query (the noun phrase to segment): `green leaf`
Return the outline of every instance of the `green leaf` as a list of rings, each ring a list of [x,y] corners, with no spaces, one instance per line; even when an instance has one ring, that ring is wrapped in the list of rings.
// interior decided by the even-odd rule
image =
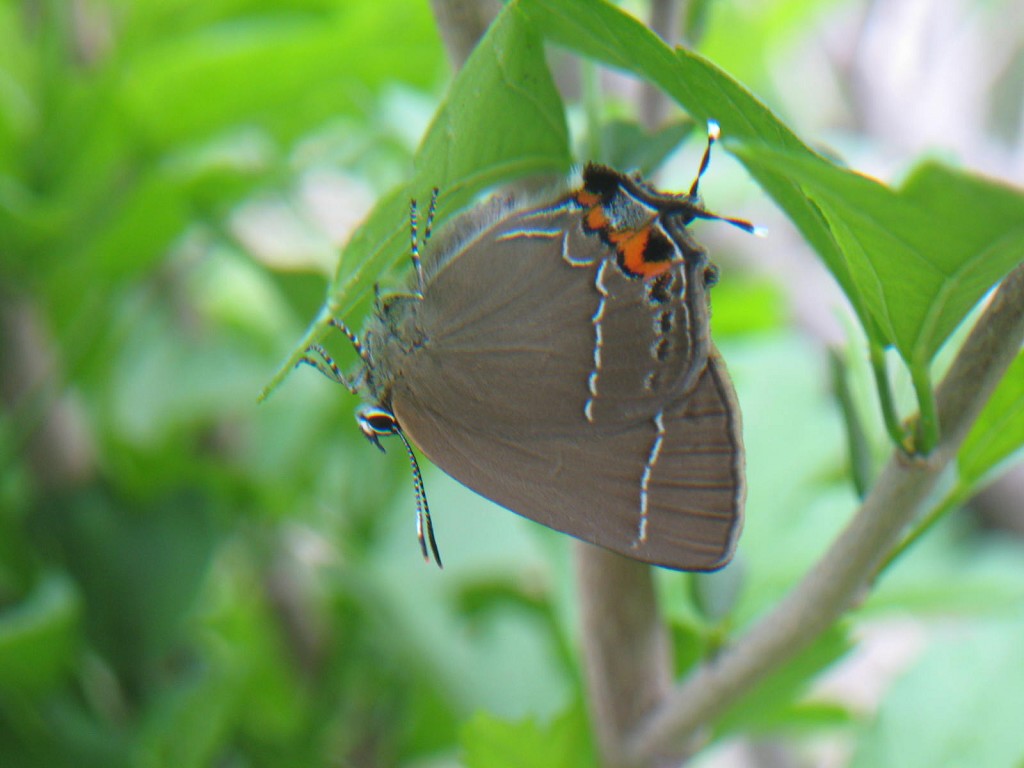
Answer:
[[[438,226],[488,188],[519,177],[564,173],[570,165],[568,134],[561,101],[545,62],[542,43],[517,4],[512,2],[499,16],[460,72],[417,153],[415,177],[407,187],[396,190],[382,200],[344,249],[327,303],[298,346],[261,395],[265,397],[293,367],[308,346],[323,334],[331,317],[348,317],[358,300],[369,295],[376,280],[409,253],[408,200],[427,200],[434,185],[442,190],[436,220]]]
[[[961,484],[968,488],[975,486],[995,467],[1024,447],[1024,353],[1020,353],[1010,366],[966,438],[957,459]]]
[[[926,231],[908,232],[928,246],[924,256],[948,277],[931,303],[928,316],[923,319],[919,343],[930,359],[987,291],[1016,265],[1024,261],[1024,191],[969,172],[950,168],[934,162],[924,162],[915,168],[896,194],[910,204],[923,210],[929,218]]]
[[[681,143],[694,132],[695,124],[691,119],[675,119],[652,133],[635,121],[627,120],[613,120],[603,125],[600,145],[605,149],[601,158],[593,158],[613,167],[629,172],[636,171],[645,176],[649,176],[664,162],[665,158],[679,147]]]
[[[153,146],[168,147],[202,139],[240,123],[255,122],[270,127],[276,135],[291,136],[319,120],[362,110],[366,91],[395,78],[425,87],[434,79],[441,65],[440,52],[425,5],[407,0],[390,4],[388,14],[381,14],[378,3],[365,1],[341,4],[334,12],[252,15],[201,28],[191,34],[163,39],[142,48],[139,54],[125,64],[122,99],[129,114]]]
[[[1020,261],[1024,252],[1024,194],[990,181],[928,162],[917,168],[900,190],[819,159],[778,151],[762,146],[746,145],[735,150],[747,164],[788,174],[817,205],[848,265],[855,290],[868,314],[860,319],[877,341],[895,346],[912,368],[925,366],[984,293]]]
[[[525,0],[524,6],[548,39],[608,65],[631,72],[657,85],[681,104],[694,119],[703,122],[712,117],[720,122],[726,135],[747,140],[757,139],[773,146],[812,153],[796,136],[745,88],[705,59],[682,48],[674,51],[639,21],[606,2],[590,0]]]
[[[212,503],[193,494],[166,495],[150,506],[136,499],[122,504],[97,492],[70,502],[52,505],[40,513],[40,527],[54,537],[47,545],[59,548],[81,592],[88,612],[91,643],[131,685],[144,678],[180,638],[183,623],[202,584],[217,538],[211,519]]]
[[[952,768],[961,766],[1018,767],[1024,762],[1024,739],[1020,726],[1020,696],[1024,686],[1024,666],[1021,662],[1020,639],[1024,626],[1018,622],[995,622],[987,626],[959,627],[935,640],[913,669],[893,685],[875,719],[861,739],[852,766],[856,768],[871,766],[899,766],[903,768]]]
[[[577,705],[547,725],[540,725],[533,718],[514,723],[501,720],[484,713],[476,714],[462,729],[463,764],[468,768],[547,768],[552,765],[567,768],[591,768],[597,764],[590,738],[588,724],[582,706]]]
[[[438,225],[484,190],[502,181],[534,174],[562,174],[570,164],[567,131],[561,101],[544,60],[542,43],[514,3],[501,14],[461,71],[422,142],[415,159],[416,171],[413,183],[397,197],[393,195],[376,212],[344,251],[332,289],[332,303],[336,311],[345,312],[347,302],[368,290],[376,275],[408,253],[408,199],[427,199],[431,186],[442,189],[436,221]]]
[[[43,576],[32,592],[21,601],[0,610],[0,689],[41,689],[53,684],[57,678],[72,667],[78,642],[82,609],[82,600],[73,582],[64,573],[52,572]]]
[[[162,766],[175,766],[179,768],[199,768],[217,762],[218,754],[231,728],[230,716],[238,698],[239,690],[237,683],[223,667],[198,668],[177,681],[174,686],[163,690],[153,706],[148,709],[140,730],[135,750],[138,756],[137,764],[143,768],[158,768]]]
[[[811,150],[780,120],[745,88],[708,60],[693,52],[682,49],[673,50],[640,22],[607,3],[580,0],[529,0],[526,6],[549,39],[608,65],[629,71],[655,84],[680,104],[694,119],[704,121],[712,118],[718,121],[725,137],[733,142],[755,143],[811,159],[824,160]],[[784,171],[747,164],[748,169],[757,181],[783,209],[830,269],[859,313],[863,316],[860,299],[845,260],[817,206]]]

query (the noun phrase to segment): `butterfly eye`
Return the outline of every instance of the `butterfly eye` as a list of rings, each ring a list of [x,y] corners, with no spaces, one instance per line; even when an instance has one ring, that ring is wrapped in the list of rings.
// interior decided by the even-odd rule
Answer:
[[[360,410],[356,417],[362,431],[368,435],[386,435],[393,434],[397,427],[397,421],[392,413],[381,408],[375,407],[368,407]]]
[[[357,412],[356,419],[361,431],[367,439],[384,453],[384,448],[379,441],[379,436],[396,434],[399,430],[398,424],[393,414],[382,408],[371,406],[366,406]]]

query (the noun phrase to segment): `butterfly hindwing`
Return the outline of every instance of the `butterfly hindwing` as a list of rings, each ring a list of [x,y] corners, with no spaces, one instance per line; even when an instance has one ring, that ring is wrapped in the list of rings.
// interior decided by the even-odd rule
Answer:
[[[616,432],[580,429],[569,434],[504,433],[489,422],[470,425],[449,419],[449,402],[436,403],[418,380],[395,388],[394,413],[409,436],[431,460],[458,481],[499,504],[530,519],[627,556],[670,568],[711,571],[729,560],[741,525],[744,496],[742,435],[733,391],[720,356],[714,353],[693,391],[648,419],[638,419]]]

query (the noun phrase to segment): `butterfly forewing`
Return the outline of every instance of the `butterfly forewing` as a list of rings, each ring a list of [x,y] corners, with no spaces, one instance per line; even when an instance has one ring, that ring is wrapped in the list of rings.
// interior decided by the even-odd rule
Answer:
[[[654,290],[645,281],[625,277],[596,234],[582,234],[580,212],[564,209],[526,211],[489,229],[432,275],[415,320],[424,340],[401,364],[400,378],[412,378],[425,401],[428,393],[462,404],[450,419],[468,424],[489,423],[496,433],[517,432],[527,426],[535,434],[568,434],[585,420],[597,429],[618,430],[631,420],[652,418],[667,400],[691,389],[706,358],[706,299],[702,283],[688,294],[683,264],[663,289]],[[494,285],[495,275],[501,275],[499,285],[486,291],[481,286]]]

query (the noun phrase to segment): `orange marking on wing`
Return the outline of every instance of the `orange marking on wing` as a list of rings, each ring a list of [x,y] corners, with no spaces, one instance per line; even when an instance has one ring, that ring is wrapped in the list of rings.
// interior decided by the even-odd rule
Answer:
[[[650,240],[650,229],[646,227],[636,231],[625,231],[613,233],[609,238],[616,246],[619,253],[622,257],[622,264],[629,273],[647,280],[655,278],[668,272],[672,266],[672,261],[649,261],[646,256]]]
[[[601,206],[597,205],[589,210],[586,217],[586,225],[591,230],[604,230],[610,226],[610,222]]]

